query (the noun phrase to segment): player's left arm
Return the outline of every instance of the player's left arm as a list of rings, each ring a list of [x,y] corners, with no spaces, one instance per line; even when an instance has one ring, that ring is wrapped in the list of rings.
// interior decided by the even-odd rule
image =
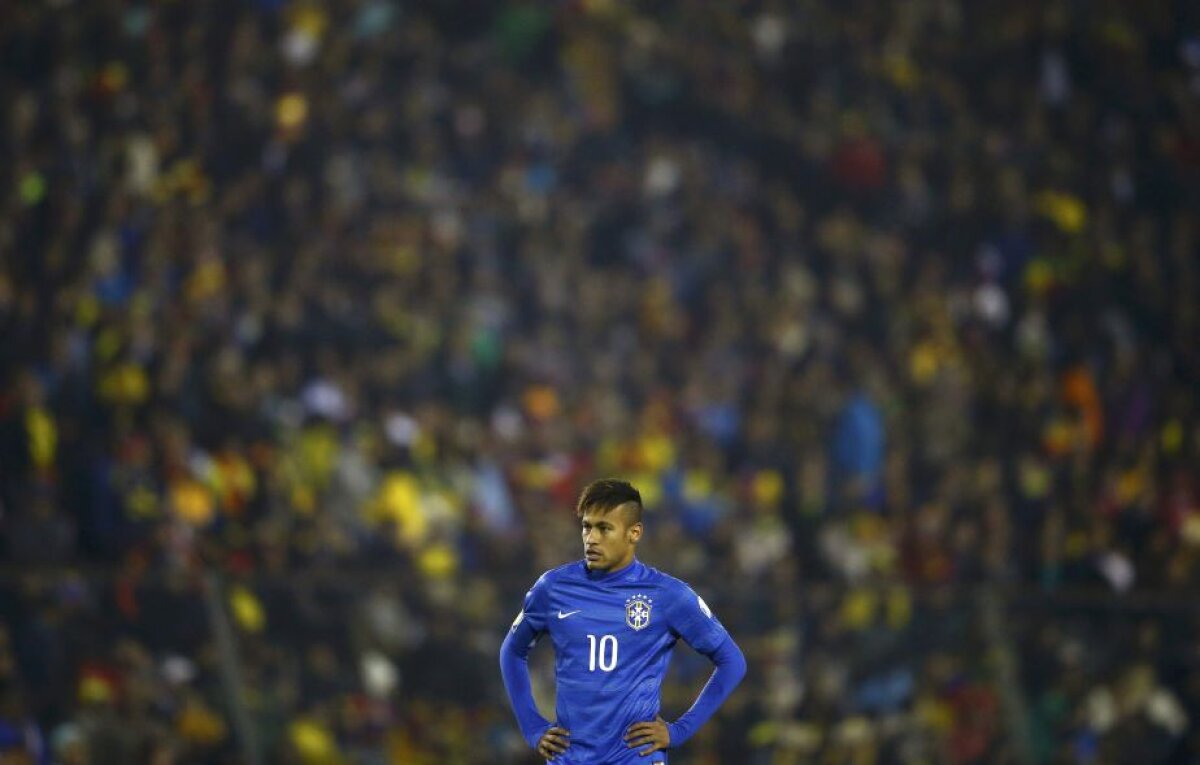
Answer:
[[[641,754],[678,746],[686,741],[711,717],[744,677],[746,670],[745,657],[731,636],[700,597],[689,588],[683,587],[680,593],[673,597],[667,611],[670,629],[697,651],[710,659],[715,666],[714,672],[689,710],[673,723],[667,723],[660,718],[654,721],[635,723],[627,732],[626,740],[629,746],[648,746]]]

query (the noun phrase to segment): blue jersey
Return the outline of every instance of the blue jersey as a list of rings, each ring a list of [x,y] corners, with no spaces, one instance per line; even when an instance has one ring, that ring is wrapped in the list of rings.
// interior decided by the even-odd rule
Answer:
[[[530,646],[547,633],[555,650],[557,695],[556,724],[570,731],[570,748],[553,761],[565,765],[597,765],[601,763],[639,761],[636,752],[627,748],[623,735],[634,722],[654,720],[660,709],[660,690],[673,648],[680,637],[702,654],[713,655],[729,635],[701,598],[688,585],[637,560],[615,573],[589,571],[581,560],[544,573],[526,595],[523,609],[512,626],[511,641],[520,646]],[[639,759],[644,763],[666,762],[660,753]]]

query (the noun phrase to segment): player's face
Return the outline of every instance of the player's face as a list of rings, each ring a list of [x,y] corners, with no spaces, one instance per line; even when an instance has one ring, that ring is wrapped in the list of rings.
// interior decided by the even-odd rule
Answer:
[[[581,519],[581,530],[586,564],[589,570],[600,571],[617,570],[632,562],[636,545],[642,531],[642,525],[639,521],[629,525],[624,509],[614,508],[607,512],[599,509],[589,509],[584,512]]]

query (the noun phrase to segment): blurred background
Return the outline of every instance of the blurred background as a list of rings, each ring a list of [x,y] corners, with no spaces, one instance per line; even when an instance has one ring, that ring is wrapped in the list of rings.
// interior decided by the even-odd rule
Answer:
[[[750,661],[746,682],[673,763],[782,765],[1200,763],[1200,5],[1184,0],[730,0],[530,0],[5,0],[0,18],[0,764],[107,765],[533,763],[502,693],[496,651],[537,574],[581,555],[573,502],[585,482],[606,475],[633,480],[649,505],[643,560],[691,582],[735,635]],[[664,693],[664,713],[680,715],[710,672],[709,662],[681,646]],[[544,710],[552,710],[553,670],[544,647],[532,667]]]

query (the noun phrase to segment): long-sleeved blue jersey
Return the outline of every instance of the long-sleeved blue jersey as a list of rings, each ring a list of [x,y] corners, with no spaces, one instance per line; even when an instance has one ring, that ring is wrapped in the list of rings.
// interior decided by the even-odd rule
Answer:
[[[729,634],[700,597],[688,585],[637,560],[616,572],[591,572],[581,560],[542,574],[530,591],[501,649],[501,666],[507,690],[523,734],[532,748],[551,725],[538,711],[532,697],[527,665],[528,652],[542,635],[549,633],[556,655],[557,708],[555,724],[570,731],[570,747],[554,761],[563,765],[607,765],[611,763],[639,762],[649,765],[667,761],[663,752],[639,759],[636,749],[628,749],[623,737],[631,723],[655,720],[660,708],[660,689],[675,642],[680,638],[716,663],[716,670],[690,711],[669,726],[672,748],[684,742],[707,720],[745,674],[745,660]]]

